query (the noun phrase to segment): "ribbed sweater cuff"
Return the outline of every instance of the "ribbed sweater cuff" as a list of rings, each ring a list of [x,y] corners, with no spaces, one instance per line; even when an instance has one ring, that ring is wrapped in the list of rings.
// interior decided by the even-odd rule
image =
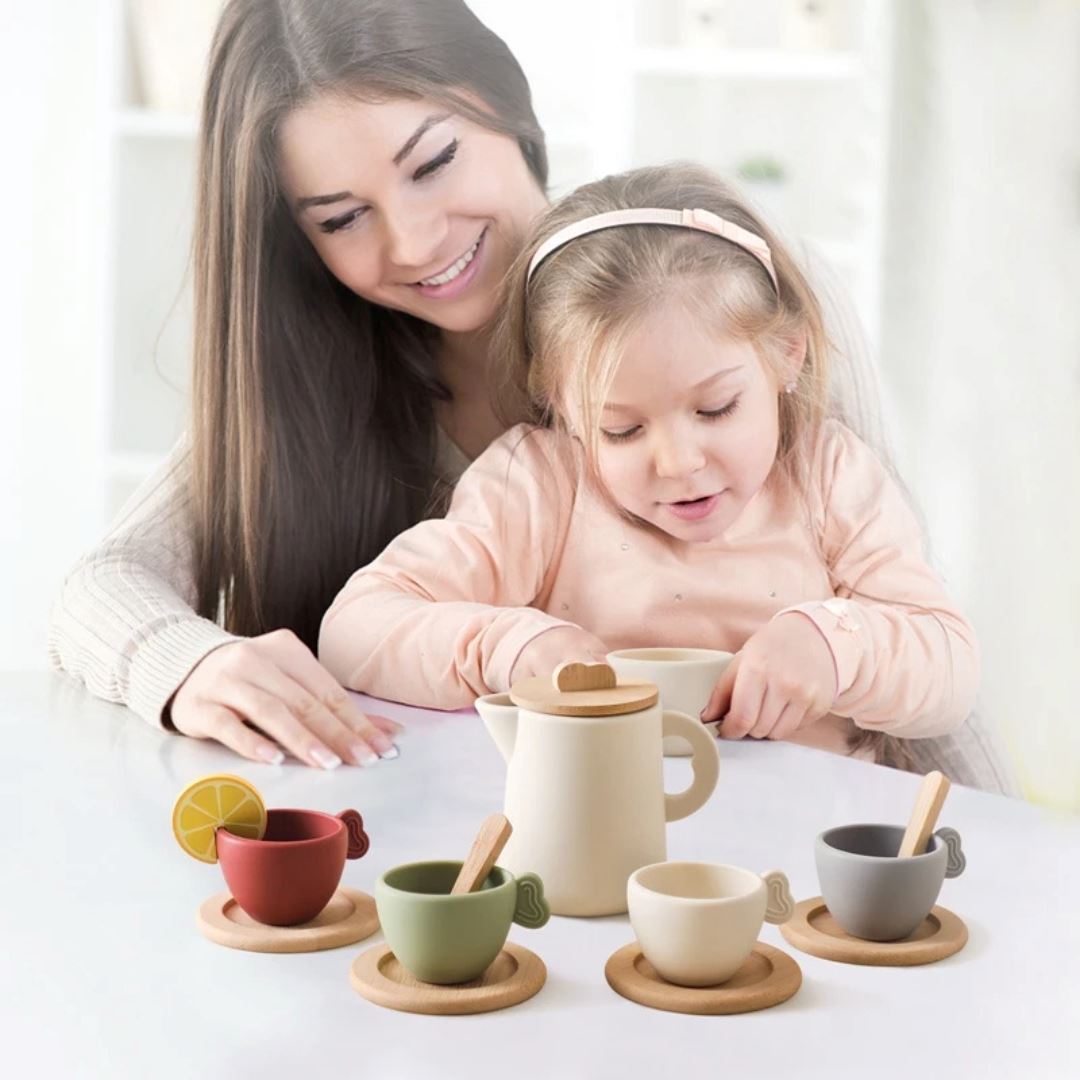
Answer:
[[[131,663],[128,702],[133,711],[155,727],[163,728],[163,711],[167,703],[197,663],[217,647],[239,639],[209,620],[196,617],[171,617],[148,635],[138,648]]]

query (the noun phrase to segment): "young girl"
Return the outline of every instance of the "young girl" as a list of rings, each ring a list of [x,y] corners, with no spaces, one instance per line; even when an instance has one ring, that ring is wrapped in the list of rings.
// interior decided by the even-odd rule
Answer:
[[[921,528],[889,472],[830,406],[828,350],[818,303],[785,247],[723,182],[696,166],[643,169],[584,186],[546,213],[511,271],[497,339],[536,407],[536,424],[513,427],[478,459],[459,482],[447,518],[415,525],[348,581],[322,622],[319,658],[344,685],[382,697],[448,710],[530,675],[546,675],[561,661],[601,659],[609,649],[661,645],[710,647],[738,653],[702,714],[723,736],[785,739],[882,760],[897,760],[895,739],[939,735],[959,727],[973,706],[978,679],[975,635],[923,558]]]

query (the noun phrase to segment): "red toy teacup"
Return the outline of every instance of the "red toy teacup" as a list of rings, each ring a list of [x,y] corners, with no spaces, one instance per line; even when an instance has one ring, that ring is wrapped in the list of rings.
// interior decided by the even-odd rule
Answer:
[[[313,920],[330,901],[340,881],[346,859],[359,859],[371,846],[360,813],[349,808],[336,815],[311,810],[293,809],[268,809],[266,831],[261,839],[249,839],[218,828],[216,835],[217,857],[231,894],[243,910],[259,923],[277,926],[295,925]]]

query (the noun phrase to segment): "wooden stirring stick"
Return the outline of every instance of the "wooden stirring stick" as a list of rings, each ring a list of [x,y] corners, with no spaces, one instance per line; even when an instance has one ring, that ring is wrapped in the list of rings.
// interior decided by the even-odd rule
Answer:
[[[899,850],[897,857],[909,857],[924,852],[950,787],[950,782],[940,771],[932,771],[926,775],[919,790],[916,802]]]
[[[486,879],[511,835],[512,827],[508,819],[503,814],[492,814],[482,824],[468,856],[464,863],[451,891],[451,895],[470,893],[478,888]]]

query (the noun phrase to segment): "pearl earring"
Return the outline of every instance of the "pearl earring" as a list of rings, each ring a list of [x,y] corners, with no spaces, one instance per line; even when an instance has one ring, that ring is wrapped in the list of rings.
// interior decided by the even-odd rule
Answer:
[[[785,385],[784,390],[785,394],[789,394],[793,393],[796,387],[796,381],[790,381]]]

